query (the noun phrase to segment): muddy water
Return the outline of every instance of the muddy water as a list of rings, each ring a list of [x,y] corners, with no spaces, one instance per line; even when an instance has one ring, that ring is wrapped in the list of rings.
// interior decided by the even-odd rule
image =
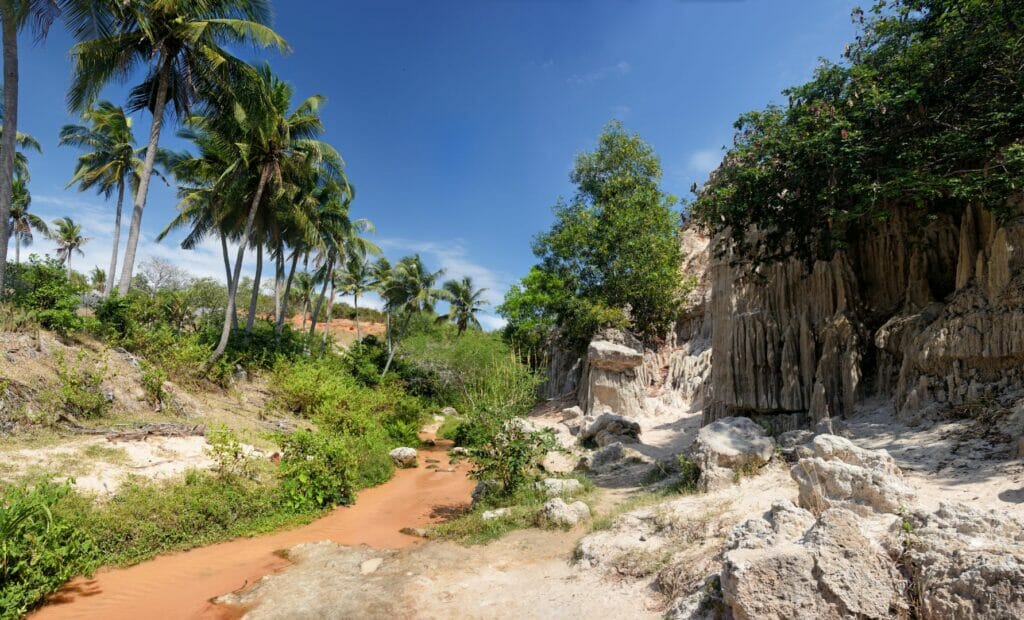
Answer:
[[[92,578],[77,578],[58,591],[47,604],[30,617],[34,620],[64,619],[145,620],[188,618],[230,618],[238,615],[240,611],[211,605],[210,598],[246,588],[263,576],[289,565],[279,552],[301,543],[328,540],[347,545],[363,544],[383,548],[403,548],[421,543],[423,539],[399,533],[401,528],[422,526],[440,521],[468,503],[473,484],[467,476],[467,465],[454,466],[455,472],[426,469],[426,459],[438,459],[441,469],[451,469],[444,446],[420,450],[420,468],[397,471],[393,479],[382,485],[361,491],[354,506],[337,508],[326,516],[303,527],[277,533],[235,540],[157,558],[128,568],[99,570]]]

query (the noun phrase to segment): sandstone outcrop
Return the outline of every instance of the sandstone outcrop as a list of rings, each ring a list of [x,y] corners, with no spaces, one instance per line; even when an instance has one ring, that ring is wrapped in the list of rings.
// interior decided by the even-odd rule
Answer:
[[[577,525],[579,522],[590,518],[590,510],[586,503],[579,501],[567,503],[561,498],[554,498],[546,501],[542,508],[541,512],[544,519],[551,524],[564,527],[571,527]]]
[[[695,462],[700,469],[699,487],[705,491],[712,490],[732,484],[737,474],[750,473],[765,464],[772,458],[775,448],[775,441],[765,433],[764,429],[747,417],[729,417],[721,419],[701,428],[690,450],[690,459]]]
[[[593,443],[600,447],[604,447],[614,443],[638,443],[641,430],[639,423],[627,417],[611,413],[606,411],[591,421],[584,427],[579,436],[579,441],[584,444]]]

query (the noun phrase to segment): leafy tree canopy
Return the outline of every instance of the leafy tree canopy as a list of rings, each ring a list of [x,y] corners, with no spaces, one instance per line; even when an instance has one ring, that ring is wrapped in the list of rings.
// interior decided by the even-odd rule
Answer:
[[[554,208],[555,222],[551,229],[535,238],[533,250],[540,262],[518,286],[513,287],[499,311],[509,322],[509,334],[522,344],[536,346],[543,330],[555,325],[567,345],[577,349],[585,346],[596,330],[609,325],[627,327],[649,340],[664,336],[676,315],[680,296],[678,214],[673,208],[677,198],[660,191],[661,163],[652,148],[636,134],[627,132],[618,121],[606,126],[595,151],[579,155],[570,177],[578,191],[571,201],[560,200]]]
[[[924,223],[940,214],[959,212],[968,202],[983,205],[1002,218],[1010,214],[1010,198],[1021,191],[1024,169],[1024,3],[1007,0],[889,0],[876,3],[868,13],[853,11],[861,30],[839,63],[823,61],[810,82],[784,91],[789,103],[742,115],[736,123],[734,144],[693,205],[693,216],[712,232],[727,232],[743,256],[763,261],[795,256],[807,259],[828,257],[871,223],[887,219],[896,206],[909,207]]]

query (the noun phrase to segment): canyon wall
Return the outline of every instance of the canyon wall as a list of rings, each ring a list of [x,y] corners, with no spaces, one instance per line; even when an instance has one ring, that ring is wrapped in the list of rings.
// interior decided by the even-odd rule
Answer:
[[[891,403],[899,416],[910,419],[946,408],[994,402],[1024,388],[1024,217],[998,223],[987,210],[971,206],[961,214],[930,219],[923,225],[907,208],[869,230],[830,260],[809,264],[797,260],[756,267],[742,266],[721,241],[711,242],[690,226],[681,235],[684,259],[680,270],[694,284],[676,328],[659,346],[645,348],[625,334],[601,333],[583,360],[558,351],[549,370],[547,397],[572,394],[588,414],[607,408],[626,415],[640,415],[654,407],[702,409],[704,424],[728,415],[748,415],[777,432],[803,427],[829,431],[833,420],[851,415],[857,403],[870,398]],[[635,356],[616,352],[614,362],[603,358],[612,345],[634,350]]]

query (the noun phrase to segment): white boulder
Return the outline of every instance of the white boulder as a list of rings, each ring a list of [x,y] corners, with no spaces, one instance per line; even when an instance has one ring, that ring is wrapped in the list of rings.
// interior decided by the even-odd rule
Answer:
[[[399,447],[390,451],[389,455],[396,467],[403,468],[410,468],[416,466],[418,453],[414,448],[408,447]]]

